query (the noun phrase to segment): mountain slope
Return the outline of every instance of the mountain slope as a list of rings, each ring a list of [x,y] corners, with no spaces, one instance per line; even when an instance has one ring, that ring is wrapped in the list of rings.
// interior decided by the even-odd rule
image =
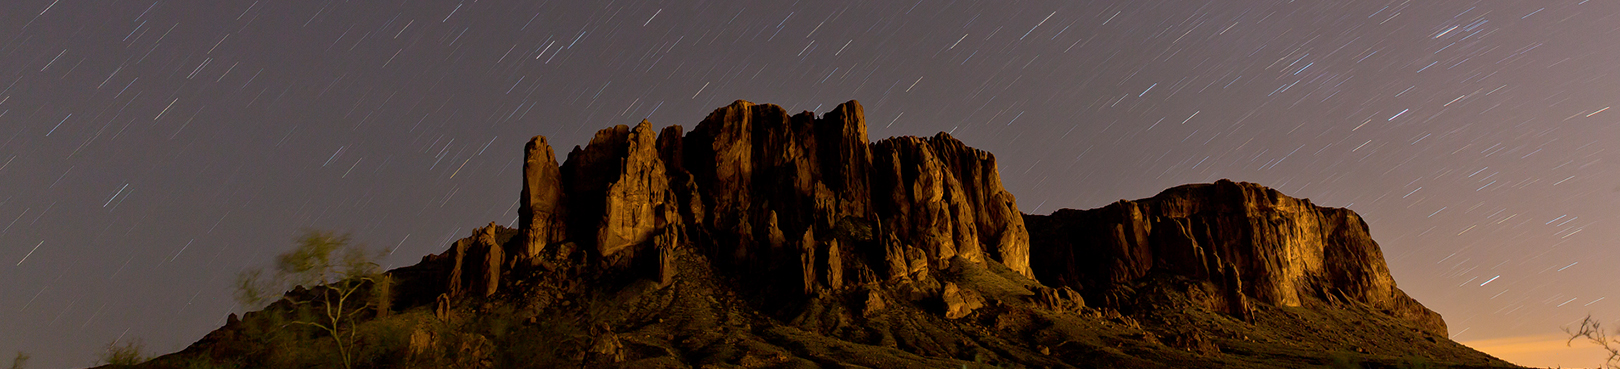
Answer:
[[[1176,187],[1154,197],[1085,211],[1063,209],[1051,215],[1024,215],[1001,185],[994,157],[942,133],[929,138],[899,137],[869,142],[861,104],[850,101],[821,116],[739,101],[714,111],[689,133],[678,125],[655,130],[649,122],[605,129],[559,164],[544,136],[527,144],[518,230],[491,224],[414,266],[396,269],[393,310],[361,316],[356,331],[361,367],[884,367],[1291,367],[1360,363],[1375,367],[1416,364],[1474,367],[1512,367],[1506,363],[1448,340],[1443,319],[1397,289],[1365,224],[1350,210],[1318,207],[1258,185],[1225,181]],[[277,307],[236,318],[183,351],[153,360],[147,367],[198,365],[264,367],[331,365],[328,337],[279,326]]]

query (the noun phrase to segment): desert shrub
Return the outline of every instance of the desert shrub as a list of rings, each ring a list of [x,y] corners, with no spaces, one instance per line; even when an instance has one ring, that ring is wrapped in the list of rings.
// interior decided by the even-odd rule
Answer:
[[[1419,356],[1410,356],[1401,360],[1395,367],[1401,369],[1427,369],[1438,368],[1430,359]]]
[[[500,338],[496,343],[501,355],[497,359],[498,366],[518,368],[529,367],[539,367],[540,363],[555,363],[574,362],[573,354],[580,352],[591,342],[588,332],[570,319],[540,319],[533,324],[514,324],[507,327],[507,331],[501,332]]]
[[[1335,351],[1328,356],[1327,367],[1337,369],[1348,369],[1352,368],[1357,369],[1362,368],[1361,362],[1357,356],[1349,352],[1343,351]]]
[[[276,329],[298,326],[310,329],[321,336],[329,337],[343,368],[351,368],[359,315],[366,312],[385,315],[390,308],[392,278],[382,274],[376,262],[383,254],[378,250],[371,250],[353,244],[349,235],[325,231],[308,230],[297,238],[293,249],[277,256],[275,267],[268,272],[261,269],[249,269],[239,274],[236,285],[237,299],[245,306],[261,306],[272,301],[279,305],[271,305],[272,315],[285,314],[290,315]],[[273,352],[265,354],[299,363],[308,360],[318,360],[325,346],[306,344],[287,352]],[[295,286],[310,288],[298,288],[277,298],[272,294]],[[289,339],[273,333],[268,339],[277,340]]]
[[[109,343],[106,349],[99,358],[99,363],[117,366],[137,365],[149,359],[141,352],[144,346],[140,341],[136,340],[127,342],[120,346],[117,341]]]
[[[234,360],[225,360],[223,361],[204,355],[192,357],[186,360],[181,368],[190,369],[236,369],[244,367],[240,363]]]
[[[837,222],[834,226],[833,233],[834,237],[847,242],[851,241],[858,242],[870,242],[874,239],[872,222],[864,219],[853,217],[844,217]]]
[[[355,359],[358,366],[384,368],[405,367],[410,358],[410,342],[412,333],[416,330],[419,322],[411,320],[417,316],[409,315],[396,315],[372,320],[359,325],[356,330],[358,338],[355,347]]]

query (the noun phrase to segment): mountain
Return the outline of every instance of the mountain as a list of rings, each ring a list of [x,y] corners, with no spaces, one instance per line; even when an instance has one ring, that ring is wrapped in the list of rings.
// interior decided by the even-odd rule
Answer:
[[[714,111],[688,133],[680,125],[656,129],[649,122],[600,130],[587,146],[570,149],[561,165],[544,136],[526,144],[518,229],[489,224],[415,265],[390,271],[391,307],[358,315],[350,334],[358,367],[803,367],[937,368],[942,367],[1301,367],[1327,365],[1382,367],[1514,367],[1450,340],[1443,319],[1398,289],[1366,224],[1351,210],[1321,207],[1259,185],[1229,181],[1173,187],[1149,199],[1122,201],[1094,210],[1063,209],[1049,215],[1024,215],[1000,181],[995,157],[946,135],[868,140],[862,106],[851,100],[822,115],[739,101]],[[184,350],[148,362],[144,367],[268,367],[333,365],[331,336],[288,326],[284,303],[237,317]]]

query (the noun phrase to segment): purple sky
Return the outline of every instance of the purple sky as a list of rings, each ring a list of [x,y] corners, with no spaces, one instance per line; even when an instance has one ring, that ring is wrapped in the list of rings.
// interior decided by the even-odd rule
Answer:
[[[739,99],[819,112],[852,98],[863,101],[872,138],[947,132],[1000,158],[1002,178],[1026,213],[1098,207],[1114,200],[1148,197],[1169,186],[1226,178],[1260,183],[1325,206],[1350,207],[1367,219],[1401,288],[1444,316],[1457,341],[1560,343],[1558,329],[1587,315],[1618,320],[1612,239],[1620,239],[1620,168],[1616,168],[1620,96],[1620,4],[1593,1],[1133,1],[1125,2],[815,1],[521,1],[17,0],[0,3],[0,360],[25,350],[36,367],[88,366],[109,341],[140,339],[152,353],[179,350],[238,311],[228,285],[242,267],[265,265],[304,227],[348,230],[366,244],[394,250],[387,263],[409,265],[483,224],[515,220],[522,144],[532,135],[547,135],[560,153],[614,124],[694,125],[711,110]],[[1597,357],[1542,362],[1519,359],[1522,365],[1593,365]]]

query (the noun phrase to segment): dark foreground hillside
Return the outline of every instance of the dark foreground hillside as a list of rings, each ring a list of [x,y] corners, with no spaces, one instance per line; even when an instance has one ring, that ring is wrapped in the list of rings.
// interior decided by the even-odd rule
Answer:
[[[807,112],[791,116],[780,107],[739,101],[712,113],[688,133],[676,125],[657,131],[648,123],[602,129],[587,147],[575,147],[560,165],[543,136],[526,146],[519,229],[490,225],[413,266],[391,270],[393,302],[388,308],[362,311],[341,334],[348,335],[355,368],[422,367],[552,368],[557,367],[705,368],[1186,367],[1513,367],[1448,339],[1444,320],[1397,288],[1365,223],[1350,210],[1320,207],[1255,184],[1224,181],[1175,187],[1149,199],[1119,202],[1097,210],[1061,210],[1050,215],[1024,215],[1001,185],[994,157],[941,133],[931,138],[897,137],[869,143],[861,105],[852,100],[819,117]],[[229,322],[181,352],[160,357],[140,367],[342,367],[330,335],[288,323],[287,304],[277,304]]]

